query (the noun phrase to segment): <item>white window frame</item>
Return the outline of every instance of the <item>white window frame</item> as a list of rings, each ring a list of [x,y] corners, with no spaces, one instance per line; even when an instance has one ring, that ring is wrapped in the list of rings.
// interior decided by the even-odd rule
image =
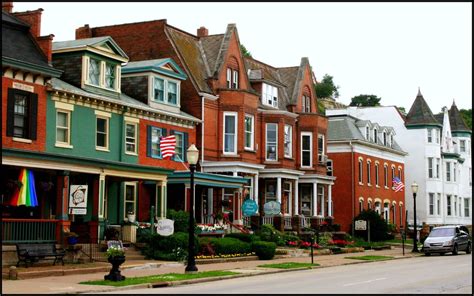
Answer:
[[[123,210],[124,216],[124,220],[127,219],[128,221],[127,214],[127,203],[133,203],[133,210],[134,214],[138,214],[136,213],[137,195],[137,183],[135,182],[124,182],[124,191],[123,195],[124,205]],[[127,189],[126,191],[128,185],[129,186],[133,187],[133,198],[134,196],[133,202],[131,201],[127,201],[126,199]]]
[[[157,75],[152,76],[151,101],[155,103],[165,104],[171,106],[180,107],[180,91],[181,93],[180,86],[181,82],[180,80],[172,79],[170,78]],[[163,101],[157,100],[155,98],[156,80],[158,79],[163,81]],[[170,82],[176,84],[176,104],[170,102],[168,98],[169,88],[169,84]]]
[[[388,180],[388,164],[384,164],[384,186],[387,190],[389,188],[388,183],[389,185]]]
[[[383,135],[383,142],[384,146],[388,146],[387,143],[388,145],[387,140],[387,134],[384,130]]]
[[[125,154],[132,155],[137,155],[138,137],[138,123],[136,122],[125,120],[124,129],[124,140],[125,150],[124,148]],[[127,140],[128,136],[127,138],[127,125],[130,125],[134,127],[134,133],[133,142],[128,142]],[[127,150],[127,146],[128,144],[133,145],[134,149],[134,151],[129,151]]]
[[[279,102],[278,95],[278,88],[272,85],[266,83],[262,83],[262,104],[275,108],[278,108],[278,100]]]
[[[366,162],[367,168],[367,185],[370,186],[371,186],[371,160],[367,160],[367,164]]]
[[[234,89],[238,89],[239,87],[239,74],[238,76],[239,71],[234,69],[232,69],[232,88]]]
[[[466,140],[460,140],[460,152],[466,152]]]
[[[378,141],[378,133],[377,128],[375,128],[373,129],[374,137],[374,143],[376,143],[377,145]]]
[[[278,161],[278,123],[266,123],[265,126],[265,160],[268,161]],[[268,152],[267,154],[268,148],[268,129],[269,125],[275,125],[276,127],[276,140],[275,144],[276,150],[276,154],[275,152],[276,159],[268,159]]]
[[[446,214],[447,216],[451,216],[453,215],[452,206],[452,195],[448,194],[446,196]]]
[[[452,178],[451,177],[451,162],[447,161],[446,164],[446,182],[451,182]]]
[[[237,146],[238,134],[238,123],[237,125],[238,117],[238,113],[236,112],[229,112],[225,111],[227,112],[223,112],[223,143],[223,154],[228,155],[235,155],[237,154],[237,150],[238,144]],[[234,146],[232,151],[225,151],[226,127],[226,117],[234,117],[234,132],[235,130],[234,137]]]
[[[288,158],[291,158],[292,156],[292,126],[287,124],[285,124],[284,127],[284,156]],[[289,143],[289,152],[288,154],[285,148],[287,143]],[[287,129],[288,127],[288,131],[289,141],[287,141],[286,134]]]
[[[369,141],[370,141],[370,129],[368,125],[365,127],[365,132],[366,140]]]
[[[430,192],[429,194],[428,192],[428,214],[431,216],[433,216],[435,212],[435,194]]]
[[[114,66],[114,73],[115,77],[114,88],[110,88],[106,86],[105,80],[106,64],[112,65],[114,64],[99,59],[94,57],[87,56],[83,56],[83,81],[85,85],[87,85],[117,92],[120,92],[121,67],[119,63]],[[89,77],[90,67],[90,60],[92,59],[98,61],[99,69],[99,79],[98,84],[94,84],[90,81]]]
[[[464,208],[464,217],[470,217],[470,207],[469,198],[463,198]]]
[[[95,144],[96,150],[110,152],[109,148],[110,126],[110,120],[111,114],[96,110],[95,112],[96,116],[95,126]],[[97,121],[98,119],[102,119],[106,121],[105,142],[106,146],[105,147],[97,145],[97,132],[98,134],[97,125]]]
[[[432,134],[433,129],[429,128],[427,130],[427,142],[429,143],[433,143],[433,139]]]
[[[318,134],[318,140],[317,144],[318,154],[318,160],[321,164],[323,161],[323,156],[324,156],[326,151],[325,150],[325,138],[324,134]],[[322,140],[322,150],[320,155],[319,151],[319,141],[320,137]]]
[[[313,166],[313,143],[313,133],[311,132],[301,132],[300,136],[301,144],[301,156],[300,154],[301,160],[301,167],[304,168],[312,168]],[[309,149],[310,157],[310,165],[308,166],[303,164],[303,152],[308,152],[308,150],[303,151],[303,137],[305,136],[309,136],[310,138],[310,151]]]
[[[375,170],[375,183],[376,187],[379,187],[379,164],[377,161],[374,166]]]
[[[361,158],[360,157],[358,161],[359,165],[358,167],[359,171],[359,176],[358,178],[359,184],[363,184],[363,159]]]
[[[254,135],[255,125],[254,116],[249,114],[245,114],[244,121],[244,149],[247,150],[253,151],[254,149]],[[251,121],[251,130],[249,131],[247,130],[246,119],[248,119],[248,117]],[[250,146],[247,146],[247,135],[250,134]]]
[[[55,140],[55,145],[56,147],[67,148],[74,148],[71,144],[71,112],[70,110],[60,109],[56,109],[56,119]],[[57,118],[58,114],[59,113],[63,113],[67,115],[66,122],[67,126],[66,127],[62,127],[58,126]],[[58,129],[61,129],[66,130],[67,134],[67,138],[66,142],[58,141]]]
[[[229,90],[232,86],[232,70],[231,68],[227,68],[226,73],[226,78],[227,88],[229,88]]]

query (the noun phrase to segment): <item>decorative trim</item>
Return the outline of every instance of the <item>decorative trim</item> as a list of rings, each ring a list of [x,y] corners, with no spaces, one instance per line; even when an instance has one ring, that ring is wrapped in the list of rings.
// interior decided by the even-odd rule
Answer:
[[[72,104],[65,103],[57,101],[55,101],[55,107],[56,109],[60,109],[70,111],[74,111],[74,105]]]
[[[111,118],[111,113],[107,112],[100,111],[98,110],[94,110],[95,114],[95,115],[104,117]]]
[[[18,142],[31,144],[32,142],[32,140],[30,139],[26,139],[14,137],[13,136],[12,141]]]

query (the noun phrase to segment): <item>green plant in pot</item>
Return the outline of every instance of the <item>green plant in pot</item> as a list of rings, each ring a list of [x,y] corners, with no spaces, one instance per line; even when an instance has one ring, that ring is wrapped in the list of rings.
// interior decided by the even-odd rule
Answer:
[[[119,270],[119,266],[125,262],[125,253],[123,248],[116,246],[111,246],[107,249],[106,254],[107,258],[108,256],[108,262],[112,264],[112,268],[108,274],[104,276],[104,280],[117,281],[121,281],[125,280],[125,276],[121,276],[121,271]]]

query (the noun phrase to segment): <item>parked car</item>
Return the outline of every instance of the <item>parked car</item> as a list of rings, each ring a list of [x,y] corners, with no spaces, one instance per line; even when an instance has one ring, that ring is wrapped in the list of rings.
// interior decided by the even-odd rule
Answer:
[[[439,253],[441,256],[448,252],[452,252],[453,255],[457,255],[459,251],[464,251],[468,254],[470,254],[472,249],[472,239],[467,228],[464,226],[459,226],[454,225],[448,226],[434,227],[431,231],[429,235],[426,239],[423,244],[423,250],[424,254],[428,256],[433,253]]]

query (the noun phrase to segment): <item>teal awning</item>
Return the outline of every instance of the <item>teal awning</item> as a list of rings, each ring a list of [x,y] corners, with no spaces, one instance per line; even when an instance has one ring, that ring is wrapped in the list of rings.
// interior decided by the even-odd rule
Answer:
[[[249,178],[221,175],[208,173],[196,172],[194,175],[194,181],[196,185],[208,186],[208,187],[231,188],[240,188],[244,185],[249,184]],[[190,172],[176,172],[168,176],[167,184],[183,184],[190,185]]]

